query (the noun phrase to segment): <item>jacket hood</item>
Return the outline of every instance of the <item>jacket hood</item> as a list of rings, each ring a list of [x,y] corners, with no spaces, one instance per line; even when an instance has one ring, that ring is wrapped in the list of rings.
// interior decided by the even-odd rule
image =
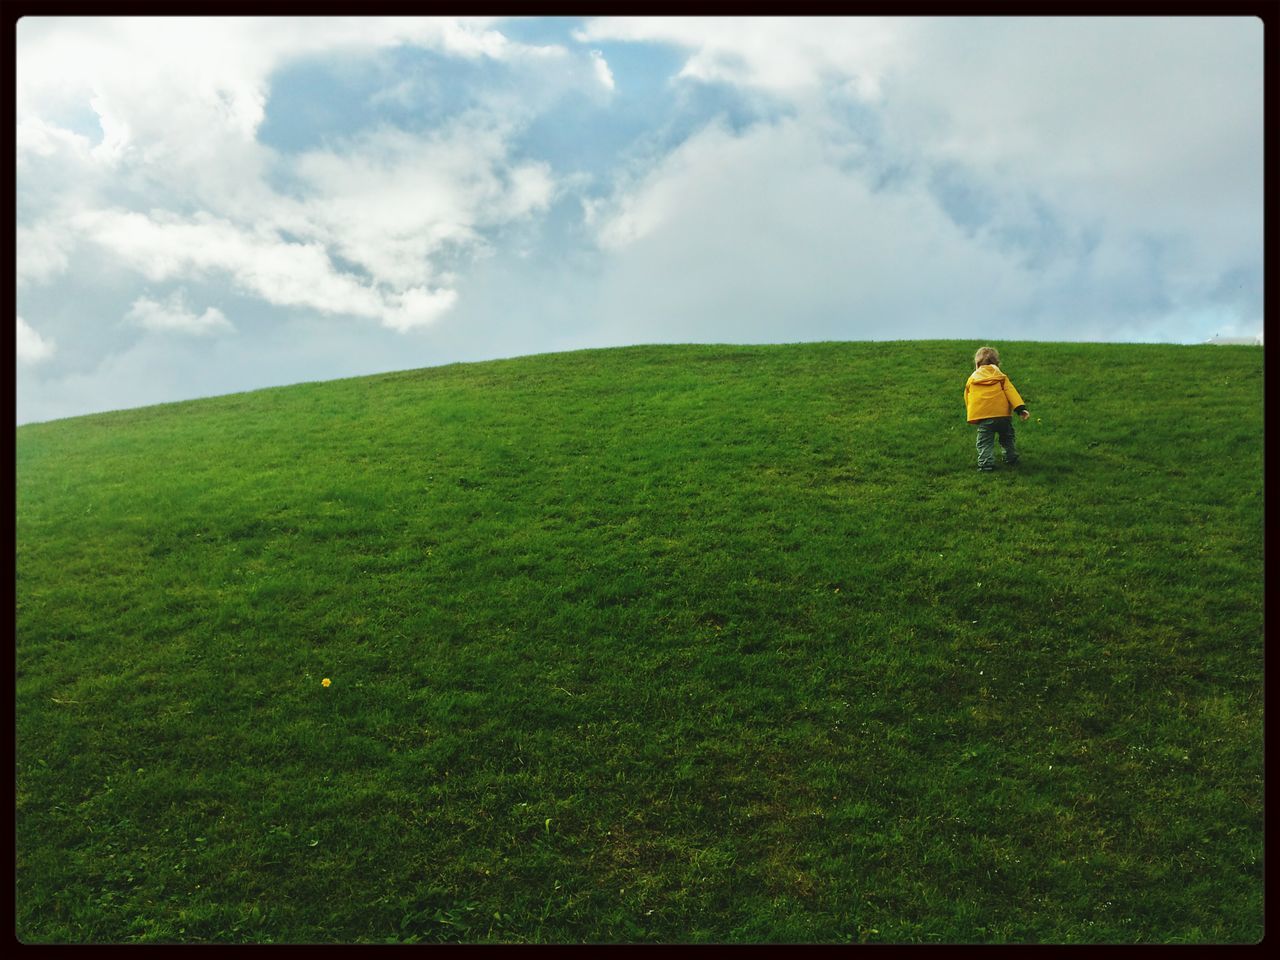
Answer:
[[[1007,379],[997,366],[993,364],[986,364],[976,369],[970,376],[970,381],[974,383],[995,383]]]

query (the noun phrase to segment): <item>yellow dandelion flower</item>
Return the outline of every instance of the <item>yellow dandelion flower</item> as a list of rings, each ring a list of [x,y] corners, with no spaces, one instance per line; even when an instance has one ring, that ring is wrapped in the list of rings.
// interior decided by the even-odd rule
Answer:
[[[327,687],[331,686],[331,680],[328,678],[324,678],[321,682],[322,686]]]

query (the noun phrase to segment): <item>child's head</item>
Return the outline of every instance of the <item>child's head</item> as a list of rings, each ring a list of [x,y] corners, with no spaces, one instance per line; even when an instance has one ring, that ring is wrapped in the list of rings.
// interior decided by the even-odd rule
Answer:
[[[975,369],[988,364],[998,366],[1000,362],[998,353],[995,348],[988,346],[983,346],[976,351],[974,359]]]

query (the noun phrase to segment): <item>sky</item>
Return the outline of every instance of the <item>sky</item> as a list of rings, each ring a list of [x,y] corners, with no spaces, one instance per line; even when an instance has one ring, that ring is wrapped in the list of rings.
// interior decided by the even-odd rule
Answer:
[[[18,424],[294,383],[497,358],[640,343],[733,343],[929,339],[1192,343],[1261,333],[1263,294],[1263,22],[1253,18],[289,18],[26,17],[16,25],[16,408]]]

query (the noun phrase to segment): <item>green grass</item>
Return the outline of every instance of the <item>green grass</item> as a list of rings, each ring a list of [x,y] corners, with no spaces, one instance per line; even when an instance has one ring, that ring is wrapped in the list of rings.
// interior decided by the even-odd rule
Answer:
[[[17,432],[16,933],[22,941],[341,942],[1256,942],[1263,934],[1263,352],[1257,348],[1001,343],[1006,367],[1034,415],[1017,429],[1023,465],[980,476],[960,397],[974,343],[643,347],[531,357],[291,387],[20,427]]]

